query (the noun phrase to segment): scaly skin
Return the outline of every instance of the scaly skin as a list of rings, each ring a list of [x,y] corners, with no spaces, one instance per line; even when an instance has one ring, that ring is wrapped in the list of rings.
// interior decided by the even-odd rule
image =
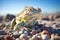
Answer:
[[[35,8],[31,7],[25,7],[25,8],[21,13],[17,15],[15,19],[12,21],[11,26],[12,24],[11,29],[15,28],[13,27],[17,25],[15,24],[24,23],[25,23],[25,25],[31,24],[31,23],[39,17],[40,17],[41,13],[40,15],[41,10],[41,8],[39,13]],[[36,13],[34,11],[35,9]],[[28,12],[28,13],[27,14],[27,12]]]

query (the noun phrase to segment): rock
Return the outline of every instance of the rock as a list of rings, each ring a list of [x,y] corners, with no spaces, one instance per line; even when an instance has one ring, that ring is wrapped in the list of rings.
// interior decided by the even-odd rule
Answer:
[[[6,14],[8,15],[4,16],[3,20],[6,21],[11,21],[14,17],[15,19],[15,16],[10,14]]]
[[[3,16],[0,16],[0,21],[4,20],[3,19]]]

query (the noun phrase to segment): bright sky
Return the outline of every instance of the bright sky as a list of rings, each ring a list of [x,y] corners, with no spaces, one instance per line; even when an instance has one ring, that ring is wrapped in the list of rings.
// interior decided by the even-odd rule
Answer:
[[[42,12],[55,12],[60,11],[60,0],[0,0],[0,15],[4,15],[8,13],[14,14],[18,14],[19,13],[23,10],[25,6],[31,6],[37,8],[35,7],[40,7],[42,10]]]

